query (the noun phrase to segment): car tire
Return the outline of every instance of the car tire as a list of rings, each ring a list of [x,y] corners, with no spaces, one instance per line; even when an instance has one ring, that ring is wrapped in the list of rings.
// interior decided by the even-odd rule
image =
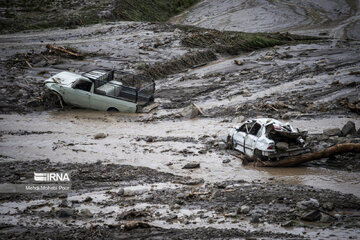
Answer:
[[[113,107],[111,107],[107,109],[107,111],[114,112],[118,112],[119,110]]]

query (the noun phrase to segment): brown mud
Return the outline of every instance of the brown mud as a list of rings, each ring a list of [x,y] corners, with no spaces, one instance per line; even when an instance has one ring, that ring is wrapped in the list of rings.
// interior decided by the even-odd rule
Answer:
[[[128,22],[110,22],[72,29],[51,29],[0,35],[0,160],[2,165],[0,183],[28,183],[32,181],[34,171],[71,171],[72,191],[67,194],[0,194],[0,237],[6,239],[62,238],[97,239],[171,238],[188,239],[196,238],[333,239],[356,238],[359,234],[360,159],[359,154],[349,153],[309,163],[296,168],[265,169],[245,166],[227,150],[224,141],[229,129],[250,117],[270,117],[290,122],[295,128],[309,131],[310,146],[315,150],[346,142],[359,142],[360,45],[358,41],[344,38],[305,41],[287,33],[261,34],[254,38],[242,33],[216,31],[167,24]],[[112,68],[133,72],[146,71],[156,79],[156,100],[160,107],[148,113],[132,114],[88,111],[67,106],[64,110],[56,106],[57,98],[46,94],[42,81],[63,70],[81,73],[95,68]],[[356,132],[345,136],[338,134],[328,136],[322,133],[329,128],[342,128],[349,120],[356,124]],[[67,48],[86,56],[83,60],[48,52],[46,44]],[[189,119],[183,110],[193,102],[205,112]],[[200,168],[184,169],[185,164],[194,163]],[[257,46],[252,48],[244,44],[248,39]],[[98,133],[103,133],[104,139],[94,139]],[[344,23],[340,18],[339,34]],[[304,201],[310,201],[310,206],[304,207]]]

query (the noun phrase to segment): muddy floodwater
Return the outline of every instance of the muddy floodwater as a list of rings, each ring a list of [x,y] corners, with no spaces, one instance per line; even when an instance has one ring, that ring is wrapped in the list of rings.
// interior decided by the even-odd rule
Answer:
[[[99,161],[110,163],[149,167],[161,171],[175,174],[202,178],[207,182],[214,182],[230,180],[239,180],[268,182],[270,179],[289,184],[303,184],[321,188],[326,188],[346,193],[352,193],[360,197],[360,174],[320,168],[308,167],[268,169],[242,166],[240,159],[236,159],[228,153],[212,149],[204,154],[197,153],[202,149],[206,149],[210,141],[219,138],[225,138],[227,131],[235,124],[221,122],[221,119],[200,119],[180,121],[170,121],[151,123],[139,122],[139,117],[135,114],[108,113],[84,110],[69,111],[24,115],[1,115],[1,129],[4,135],[0,147],[3,159],[22,159],[29,161],[44,159],[50,159],[55,162],[66,163],[93,163]],[[331,119],[303,120],[292,120],[291,124],[300,129],[307,129],[312,133],[320,133],[331,121],[331,126],[342,126],[350,119],[346,118],[329,118]],[[202,169],[191,171],[181,169],[185,164],[194,161],[200,162]],[[98,133],[104,133],[108,135],[105,139],[98,140],[93,137]],[[145,140],[153,136],[159,139],[149,143]],[[223,160],[230,160],[230,163],[223,164]],[[356,120],[356,124],[360,125],[360,120]],[[212,136],[205,139],[204,136]]]
[[[167,23],[109,22],[69,29],[34,30],[0,35],[0,184],[34,184],[34,172],[65,172],[71,175],[71,191],[63,193],[0,193],[0,239],[36,239],[40,236],[56,239],[159,239],[166,238],[189,239],[357,239],[360,235],[360,153],[350,152],[328,157],[290,168],[263,168],[243,164],[240,153],[227,148],[226,139],[229,130],[249,118],[265,117],[278,119],[308,133],[307,144],[313,152],[344,143],[360,144],[360,78],[359,1],[332,0],[312,1],[253,0],[249,1],[203,0]],[[96,68],[111,68],[146,74],[146,70],[152,69],[156,79],[155,103],[159,106],[148,112],[136,113],[102,112],[76,108],[68,105],[61,109],[57,98],[47,98],[44,80],[61,71],[80,73]],[[276,32],[275,37],[283,37],[278,46],[246,49],[235,53],[218,50],[217,46],[185,45],[184,38],[200,42],[201,34],[215,32],[176,25],[174,23],[220,30],[247,32]],[[47,50],[46,44],[64,46],[85,56],[79,60]],[[317,36],[299,41],[287,32]]]

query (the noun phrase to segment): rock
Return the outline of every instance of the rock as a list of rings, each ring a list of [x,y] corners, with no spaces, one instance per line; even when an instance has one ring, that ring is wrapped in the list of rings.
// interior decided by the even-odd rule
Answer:
[[[119,215],[118,214],[117,220],[127,220],[137,218],[145,217],[149,215],[147,212],[143,211],[129,210],[124,212]]]
[[[327,210],[332,211],[334,208],[334,204],[331,202],[328,202],[324,203],[322,207]]]
[[[223,163],[228,163],[232,160],[228,159],[226,159],[221,162]]]
[[[315,199],[310,198],[309,200],[305,201],[298,202],[296,205],[299,209],[304,209],[302,210],[317,208],[320,206],[319,202]]]
[[[320,222],[325,223],[329,223],[333,221],[333,219],[330,215],[322,213],[321,212]]]
[[[88,209],[83,209],[80,211],[80,215],[83,217],[88,218],[92,218],[93,217],[93,213]]]
[[[239,213],[244,214],[248,214],[250,211],[250,207],[246,205],[244,205],[240,207],[237,211],[238,214],[241,214]]]
[[[87,196],[83,202],[91,202],[93,200],[92,197],[88,196],[88,198]]]
[[[204,183],[204,179],[200,178],[195,178],[193,179],[192,179],[182,182],[182,184],[187,185],[191,185],[191,186],[203,184]]]
[[[347,136],[348,134],[352,135],[356,135],[356,130],[355,123],[351,121],[348,121],[343,127],[341,131],[342,132],[342,136]]]
[[[66,208],[68,209],[60,209],[57,213],[58,217],[63,218],[72,217],[74,214],[74,210],[72,209]]]
[[[227,144],[224,142],[219,142],[218,145],[219,150],[226,150],[227,148]]]
[[[59,205],[59,207],[63,208],[67,207],[71,207],[72,206],[72,202],[64,199],[64,201],[63,199]]]
[[[288,150],[289,146],[288,143],[284,142],[277,142],[276,144],[276,148],[281,151],[285,151]]]
[[[243,61],[239,60],[234,60],[234,63],[237,65],[242,65],[245,63]]]
[[[321,216],[321,214],[319,210],[313,210],[308,212],[307,212],[301,216],[301,219],[305,221],[309,221],[312,222],[320,220]]]
[[[107,137],[108,136],[104,133],[99,133],[95,135],[94,138],[95,139],[102,139]]]
[[[294,222],[290,220],[291,221],[287,221],[281,224],[282,227],[292,227],[294,224]]]
[[[200,112],[199,111],[193,104],[188,105],[190,106],[184,108],[182,112],[180,113],[181,115],[182,116],[186,118],[192,119],[199,115]]]
[[[260,222],[259,217],[257,214],[253,214],[255,215],[252,215],[250,222],[253,223],[259,223]]]
[[[219,190],[214,190],[211,195],[209,199],[211,200],[217,197],[221,196],[221,191]]]
[[[318,82],[315,80],[304,80],[299,82],[301,83],[299,84],[308,85],[314,85]]]
[[[342,133],[340,129],[338,128],[328,128],[330,129],[325,129],[323,130],[323,134],[327,136],[340,136]]]
[[[118,196],[123,196],[125,191],[124,188],[120,188],[118,192],[117,193]]]
[[[183,165],[182,169],[189,169],[200,168],[200,163],[196,162],[191,162],[193,163],[187,163],[184,167]]]

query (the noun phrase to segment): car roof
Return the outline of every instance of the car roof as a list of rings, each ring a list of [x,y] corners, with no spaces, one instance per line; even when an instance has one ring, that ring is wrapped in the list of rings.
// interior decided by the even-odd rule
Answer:
[[[256,118],[254,119],[250,119],[245,122],[251,122],[255,121],[260,124],[263,125],[273,124],[280,125],[288,125],[275,119],[269,118]]]

